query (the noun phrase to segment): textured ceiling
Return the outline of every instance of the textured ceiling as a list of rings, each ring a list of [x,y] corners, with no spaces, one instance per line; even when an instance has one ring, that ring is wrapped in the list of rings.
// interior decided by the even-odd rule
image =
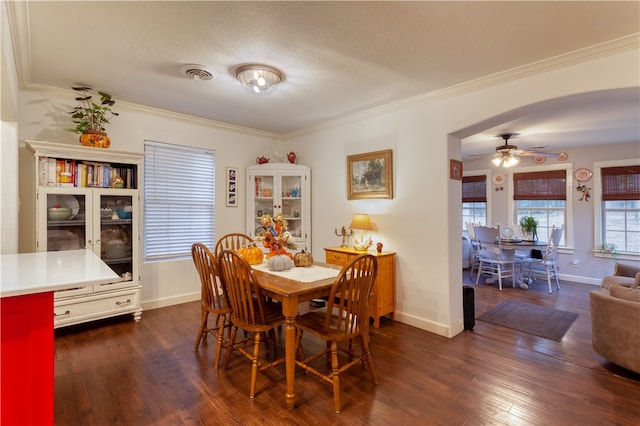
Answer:
[[[184,1],[140,2],[79,2],[31,1],[10,3],[9,9],[17,30],[21,83],[25,86],[42,85],[66,88],[80,83],[111,93],[116,99],[281,134],[403,99],[441,90],[451,86],[634,34],[640,31],[640,2],[481,2],[188,2]],[[234,76],[235,67],[251,62],[267,64],[282,69],[286,78],[277,92],[260,98],[243,92]],[[199,63],[216,72],[212,81],[192,81],[181,75],[180,66]],[[497,123],[475,139],[493,138],[503,123]],[[522,117],[513,117],[512,125],[534,125]],[[554,126],[562,127],[556,112]],[[539,112],[536,120],[544,120],[544,112]],[[636,119],[638,99],[635,94]]]

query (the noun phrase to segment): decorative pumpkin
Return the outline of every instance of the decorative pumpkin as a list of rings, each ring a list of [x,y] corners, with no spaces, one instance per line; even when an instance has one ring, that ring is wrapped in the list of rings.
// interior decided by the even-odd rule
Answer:
[[[287,251],[283,248],[280,249],[272,247],[270,251],[267,253],[266,258],[269,259],[275,256],[281,255],[285,255],[291,259],[293,261],[293,257],[291,253]]]
[[[278,255],[271,257],[268,261],[268,269],[275,271],[281,271],[291,269],[294,265],[292,260],[288,256],[283,254],[284,255]]]
[[[242,257],[246,259],[249,264],[253,265],[262,263],[264,255],[261,249],[257,247],[244,247],[237,250]]]
[[[313,263],[313,258],[311,254],[311,253],[306,252],[302,249],[301,251],[295,254],[293,260],[296,267],[307,267],[312,265]]]

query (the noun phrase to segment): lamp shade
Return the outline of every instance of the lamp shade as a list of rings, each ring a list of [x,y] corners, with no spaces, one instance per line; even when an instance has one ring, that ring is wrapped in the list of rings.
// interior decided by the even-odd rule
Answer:
[[[349,228],[353,229],[366,230],[373,230],[373,228],[368,214],[364,214],[356,213],[353,217],[351,222]]]

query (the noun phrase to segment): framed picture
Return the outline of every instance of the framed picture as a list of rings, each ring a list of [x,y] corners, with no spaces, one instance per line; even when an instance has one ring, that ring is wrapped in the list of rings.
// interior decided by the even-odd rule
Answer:
[[[463,163],[460,161],[451,159],[450,162],[450,179],[462,180],[463,168]]]
[[[393,198],[393,175],[392,150],[385,150],[361,154],[347,156],[347,200],[362,199],[389,199]]]
[[[226,202],[226,206],[231,207],[237,207],[238,193],[238,183],[237,179],[238,173],[238,169],[235,167],[226,167],[226,191],[227,197]]]

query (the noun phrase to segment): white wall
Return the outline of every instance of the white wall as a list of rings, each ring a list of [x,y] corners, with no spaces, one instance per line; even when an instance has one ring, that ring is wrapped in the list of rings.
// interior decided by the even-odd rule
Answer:
[[[17,142],[18,138],[18,88],[15,60],[11,44],[10,29],[5,2],[0,2],[1,31],[0,76],[0,92],[2,93],[0,111],[0,167],[3,171],[0,175],[0,226],[0,254],[7,254],[18,253],[18,236],[15,231],[18,219],[18,180],[14,174],[3,172],[13,170],[18,160]]]
[[[233,166],[243,169],[255,163],[255,158],[263,153],[272,151],[274,146],[273,135],[226,126],[217,126],[211,122],[172,114],[117,102],[113,109],[121,114],[112,120],[107,130],[111,138],[111,150],[144,152],[144,141],[148,140],[209,149],[215,151],[216,163],[216,182],[221,183],[220,190],[216,191],[216,236],[230,232],[245,232],[244,199],[240,199],[237,207],[226,207],[224,187],[226,167]],[[66,111],[70,111],[75,104],[73,93],[54,90],[20,91],[20,108],[21,116],[19,132],[21,140],[42,140],[61,143],[78,144],[76,135],[62,129],[71,126]],[[142,265],[142,308],[146,309],[200,299],[200,283],[191,260],[148,263]],[[13,163],[12,170],[2,170],[3,175],[18,174]],[[239,188],[244,188],[244,174],[240,174]]]
[[[598,90],[639,86],[638,50],[608,56],[492,86],[445,97],[414,99],[368,113],[353,116],[340,122],[286,136],[283,144],[294,147],[312,170],[312,205],[313,253],[315,257],[324,258],[323,247],[339,245],[341,239],[333,234],[334,229],[348,224],[353,212],[368,212],[376,226],[375,241],[382,241],[386,249],[397,252],[397,318],[402,321],[449,337],[462,330],[460,182],[449,180],[449,159],[459,157],[459,140],[450,135],[475,124],[514,109],[553,98]],[[395,197],[391,200],[346,201],[346,155],[372,151],[393,148]]]
[[[205,147],[216,150],[219,182],[224,182],[224,166],[245,167],[253,163],[258,155],[291,149],[300,153],[301,162],[312,167],[312,208],[313,256],[318,259],[324,258],[323,247],[339,245],[341,239],[333,234],[334,229],[348,224],[353,212],[371,213],[376,230],[375,241],[383,241],[386,250],[398,252],[396,317],[402,321],[445,336],[453,336],[462,330],[460,192],[460,181],[449,180],[449,159],[460,158],[459,140],[452,135],[476,123],[526,105],[570,94],[624,87],[637,87],[639,71],[637,49],[542,73],[473,90],[459,88],[433,96],[419,97],[353,116],[287,137],[278,143],[270,136],[217,128],[196,120],[186,120],[150,111],[121,107],[121,115],[108,130],[113,140],[111,149],[141,151],[144,139]],[[393,148],[394,162],[394,199],[346,201],[346,155]],[[60,130],[67,125],[60,120],[72,105],[70,93],[64,99],[51,93],[20,92],[20,139],[43,139],[61,142],[75,143],[73,136]],[[143,300],[149,307],[197,297],[197,279],[189,261],[146,265],[143,269]],[[244,202],[236,208],[225,208],[221,190],[216,199],[217,229],[226,232],[244,228]],[[16,175],[16,170],[2,167],[3,176]]]

